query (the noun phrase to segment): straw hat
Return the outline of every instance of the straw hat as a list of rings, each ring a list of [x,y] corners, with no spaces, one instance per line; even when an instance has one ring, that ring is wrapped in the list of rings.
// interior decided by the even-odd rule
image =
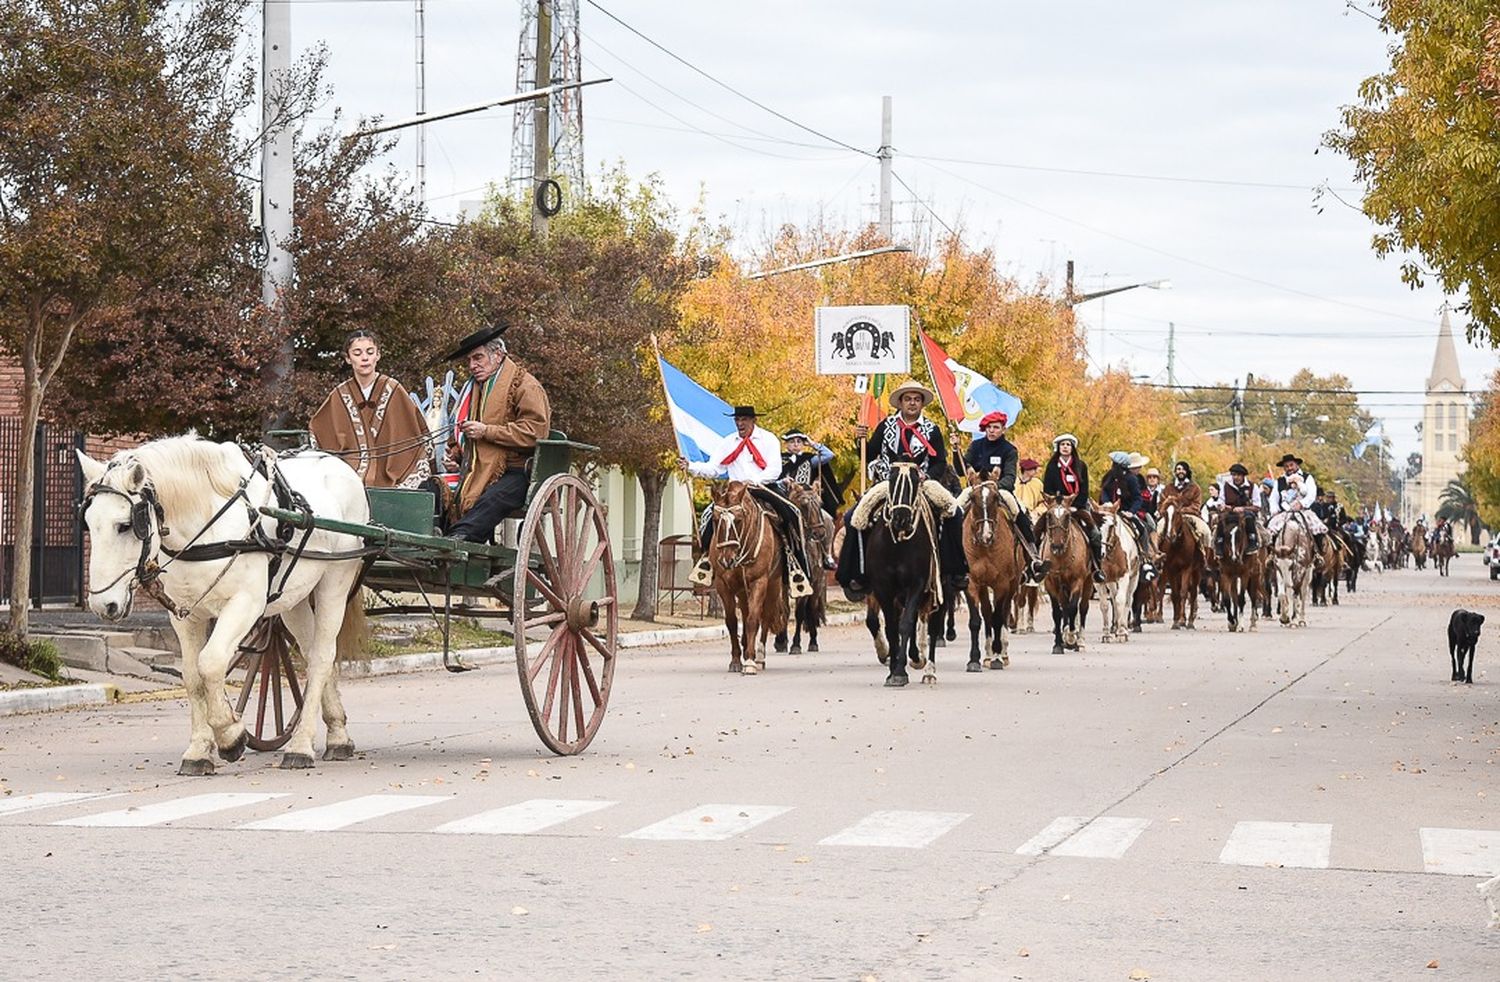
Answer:
[[[899,409],[901,396],[909,392],[917,392],[922,396],[924,409],[934,398],[933,392],[914,380],[909,380],[894,388],[888,395],[888,401],[891,407]]]

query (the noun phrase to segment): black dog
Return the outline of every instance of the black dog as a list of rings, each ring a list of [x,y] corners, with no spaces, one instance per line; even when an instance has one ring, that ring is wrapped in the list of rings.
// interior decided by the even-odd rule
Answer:
[[[1452,667],[1451,681],[1460,681],[1472,685],[1472,672],[1474,653],[1484,619],[1484,615],[1459,609],[1453,611],[1448,628],[1448,637]]]

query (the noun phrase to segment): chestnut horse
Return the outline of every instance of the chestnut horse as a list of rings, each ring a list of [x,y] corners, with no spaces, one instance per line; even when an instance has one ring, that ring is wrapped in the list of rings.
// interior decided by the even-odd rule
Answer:
[[[1245,630],[1254,631],[1257,627],[1261,606],[1265,601],[1265,548],[1249,552],[1249,524],[1258,521],[1255,513],[1229,509],[1219,516],[1215,531],[1218,548],[1218,572],[1222,606],[1227,616],[1229,632]],[[1243,624],[1248,598],[1249,626]]]
[[[1044,555],[1052,564],[1043,582],[1052,604],[1054,627],[1053,654],[1061,654],[1066,649],[1078,651],[1083,648],[1083,635],[1093,583],[1090,570],[1088,538],[1080,527],[1066,496],[1048,496],[1039,534],[1045,544]]]
[[[714,530],[708,554],[714,569],[714,585],[723,606],[732,652],[728,671],[752,676],[766,667],[766,638],[787,623],[788,613],[785,551],[770,510],[754,499],[745,482],[733,481],[711,487]]]
[[[1173,630],[1196,629],[1200,585],[1207,559],[1197,529],[1193,525],[1194,516],[1177,505],[1176,501],[1169,498],[1166,503],[1161,529],[1162,559],[1162,578],[1171,595],[1173,614]]]
[[[968,592],[971,648],[967,672],[981,672],[980,631],[984,631],[992,655],[984,663],[989,669],[1002,669],[1009,666],[1009,640],[1005,634],[1013,604],[1021,584],[1021,573],[1024,562],[1017,530],[1010,516],[996,480],[988,477],[981,479],[972,469],[968,475],[969,482],[964,523],[963,546],[970,570]]]

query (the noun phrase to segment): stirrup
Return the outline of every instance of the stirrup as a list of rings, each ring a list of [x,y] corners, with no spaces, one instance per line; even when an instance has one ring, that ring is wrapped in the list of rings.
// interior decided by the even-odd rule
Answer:
[[[699,560],[689,577],[690,582],[700,585],[706,586],[712,584],[712,565],[706,557]]]

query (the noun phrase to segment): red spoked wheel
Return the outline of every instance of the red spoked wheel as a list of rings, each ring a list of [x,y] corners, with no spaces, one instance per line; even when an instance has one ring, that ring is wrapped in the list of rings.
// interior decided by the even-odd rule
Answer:
[[[616,659],[618,627],[618,606],[612,550],[605,514],[586,482],[571,474],[558,474],[546,480],[536,492],[517,539],[516,567],[513,573],[513,610],[516,660],[523,697],[539,739],[557,755],[579,754],[592,741],[605,715]]]
[[[278,616],[261,619],[241,643],[231,670],[242,668],[246,675],[235,705],[235,713],[245,724],[249,748],[261,752],[278,750],[287,743],[300,718],[304,699],[303,671],[293,638]],[[246,716],[247,706],[251,711],[252,718]]]

